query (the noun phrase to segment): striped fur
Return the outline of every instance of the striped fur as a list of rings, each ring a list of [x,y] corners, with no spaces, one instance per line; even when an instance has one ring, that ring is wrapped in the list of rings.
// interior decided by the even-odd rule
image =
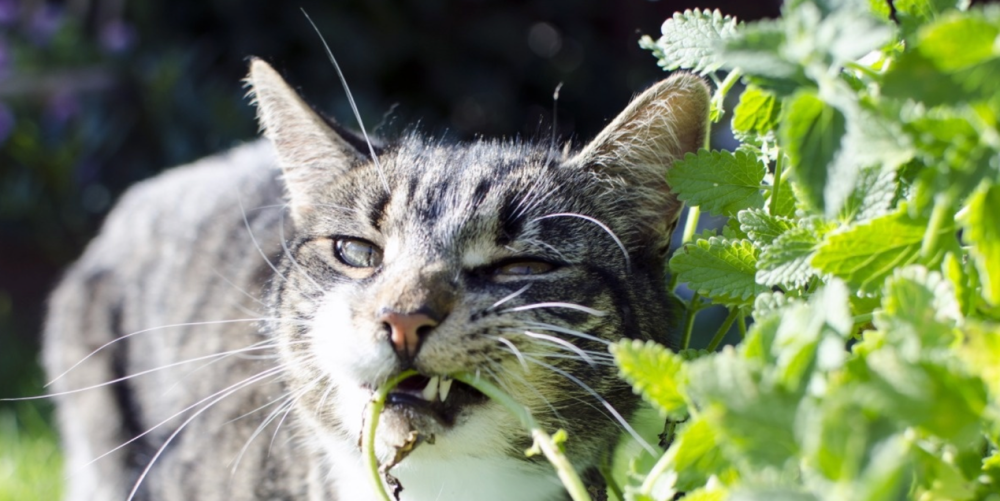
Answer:
[[[55,397],[71,474],[68,500],[126,499],[135,486],[135,500],[375,499],[360,464],[358,442],[371,389],[409,366],[429,376],[468,371],[490,378],[527,406],[547,428],[568,430],[567,453],[579,469],[589,471],[606,458],[639,403],[610,362],[606,344],[626,336],[669,342],[672,319],[665,290],[664,254],[680,206],[662,177],[673,161],[704,142],[708,94],[700,79],[680,74],[644,92],[588,146],[564,156],[541,144],[512,140],[481,140],[465,144],[446,144],[411,133],[380,147],[374,160],[353,136],[315,114],[264,61],[253,60],[249,79],[266,139],[170,172],[132,188],[52,296],[44,358],[56,392],[97,387]],[[448,424],[402,406],[389,406],[379,427],[377,451],[386,461],[414,430],[427,440],[392,470],[403,486],[402,500],[465,499],[564,499],[549,466],[522,454],[529,442],[516,420],[494,403],[468,401]],[[442,312],[440,324],[424,337],[416,359],[404,361],[393,352],[379,311],[415,311],[424,307]],[[335,241],[341,237],[360,238],[383,250],[382,264],[374,269],[353,268],[337,258]],[[544,273],[523,275],[503,271],[522,262],[545,263]],[[124,444],[120,449],[90,464],[90,460]]]

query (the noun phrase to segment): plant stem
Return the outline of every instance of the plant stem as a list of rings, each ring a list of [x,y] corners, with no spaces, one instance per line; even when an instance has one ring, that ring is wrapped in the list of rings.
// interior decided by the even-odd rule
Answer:
[[[383,410],[388,393],[404,380],[419,373],[413,370],[407,370],[390,379],[376,390],[369,411],[368,422],[363,432],[362,453],[367,463],[369,473],[377,489],[377,493],[383,501],[393,501],[387,492],[380,473],[378,459],[376,455],[374,443],[375,435],[381,412]]]
[[[683,335],[680,350],[688,349],[692,333],[695,315],[700,308],[700,296],[696,291],[692,297],[690,302],[685,320]]]
[[[536,446],[545,456],[556,470],[558,476],[570,495],[573,501],[592,501],[585,486],[566,456],[562,452],[552,438],[536,422],[527,408],[516,401],[496,386],[482,378],[472,374],[462,372],[453,374],[452,377],[475,388],[494,401],[502,405],[510,412],[515,415],[530,432]]]
[[[780,149],[778,151],[773,182],[773,188],[771,194],[771,202],[769,206],[769,214],[775,217],[777,210],[777,206],[779,202],[779,196],[780,192],[781,180],[783,173],[783,160],[784,156]]]
[[[951,208],[950,197],[943,195],[939,195],[935,201],[935,203],[928,226],[923,238],[920,251],[920,256],[925,259],[930,257],[932,253],[937,246],[937,241],[946,216],[949,209]]]
[[[682,236],[682,245],[692,240],[697,228],[700,216],[700,210],[699,206],[691,206],[688,211]]]
[[[707,348],[708,351],[712,352],[716,350],[734,322],[739,317],[740,311],[740,307],[735,307],[730,310],[729,314],[711,340]]]
[[[745,339],[747,334],[747,326],[745,320],[745,316],[741,315],[741,319],[740,317],[738,324],[738,328],[741,336],[741,339]]]

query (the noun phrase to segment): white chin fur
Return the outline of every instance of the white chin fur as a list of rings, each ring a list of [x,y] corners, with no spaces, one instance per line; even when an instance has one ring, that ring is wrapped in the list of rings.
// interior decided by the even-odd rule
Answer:
[[[540,501],[558,499],[563,490],[549,464],[532,465],[520,459],[509,456],[510,438],[525,432],[511,415],[499,405],[488,402],[470,409],[454,426],[436,434],[434,444],[422,443],[392,471],[404,488],[401,497],[402,501],[441,501],[474,499],[484,501]],[[383,372],[394,355],[387,343],[377,343],[356,333],[348,307],[341,300],[324,302],[317,312],[312,327],[310,348],[320,369],[327,373],[338,385],[329,402],[349,437],[360,437],[365,413],[371,398],[371,391],[361,387],[361,381],[376,381],[387,377]],[[335,485],[341,499],[364,501],[377,499],[356,443],[347,443],[328,435],[322,440],[324,449],[331,461],[330,479]],[[388,419],[383,419],[377,435],[377,455],[384,460],[390,456],[390,444],[399,442],[398,430],[383,429]]]

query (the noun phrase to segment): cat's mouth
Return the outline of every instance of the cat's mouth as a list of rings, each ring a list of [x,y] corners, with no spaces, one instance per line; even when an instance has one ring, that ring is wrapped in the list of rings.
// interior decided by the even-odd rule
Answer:
[[[404,380],[389,393],[387,399],[387,404],[422,413],[431,416],[445,426],[452,426],[458,414],[464,407],[483,403],[488,399],[485,395],[469,385],[445,376],[433,376],[415,375]]]

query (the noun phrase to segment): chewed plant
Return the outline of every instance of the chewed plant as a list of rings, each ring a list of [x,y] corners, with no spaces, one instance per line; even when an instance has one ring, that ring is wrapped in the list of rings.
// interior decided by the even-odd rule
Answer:
[[[667,176],[671,186],[692,208],[685,225],[684,243],[669,262],[675,281],[695,291],[688,303],[680,349],[688,348],[695,314],[710,304],[727,306],[730,315],[708,345],[713,351],[734,322],[745,335],[739,344],[716,353],[669,350],[653,343],[623,341],[613,349],[622,374],[666,417],[665,453],[654,462],[633,462],[625,499],[966,500],[1000,498],[1000,195],[1000,9],[936,1],[870,2],[788,0],[779,20],[743,24],[717,12],[690,10],[665,21],[658,41],[646,36],[640,44],[653,51],[663,68],[691,70],[716,81],[713,119],[720,120],[726,94],[745,84],[732,114],[732,130],[741,144],[734,152],[701,150],[678,163]],[[695,232],[701,211],[729,218],[720,231]]]

